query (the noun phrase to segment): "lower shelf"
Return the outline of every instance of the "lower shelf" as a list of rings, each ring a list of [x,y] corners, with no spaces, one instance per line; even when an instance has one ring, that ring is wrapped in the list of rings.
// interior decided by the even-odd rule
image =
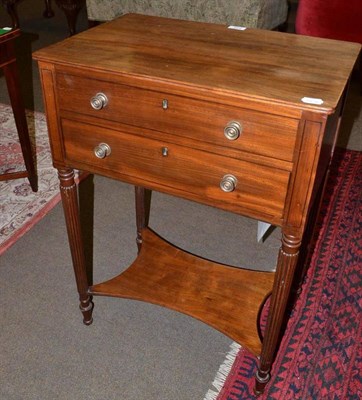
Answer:
[[[142,248],[139,255],[130,267],[118,276],[107,281],[90,287],[90,294],[134,299],[160,305],[184,313],[200,320],[225,334],[257,355],[260,355],[261,345],[258,334],[257,323],[259,309],[266,297],[272,290],[274,272],[262,272],[236,268],[212,262],[193,255],[179,249],[164,240],[147,228],[142,231]]]

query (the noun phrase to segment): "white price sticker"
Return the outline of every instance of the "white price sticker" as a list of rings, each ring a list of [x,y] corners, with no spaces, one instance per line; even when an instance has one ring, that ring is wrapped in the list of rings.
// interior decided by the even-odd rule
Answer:
[[[232,26],[228,26],[228,29],[238,30],[242,31],[247,29],[246,27],[240,26],[236,26],[230,25]]]
[[[324,103],[322,99],[318,98],[307,97],[303,97],[301,100],[303,103],[317,105],[322,105]]]

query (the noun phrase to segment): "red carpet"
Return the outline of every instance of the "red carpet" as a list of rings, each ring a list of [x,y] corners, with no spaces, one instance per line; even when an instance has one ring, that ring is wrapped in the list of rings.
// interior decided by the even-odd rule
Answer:
[[[263,396],[257,398],[261,400],[358,400],[362,398],[362,257],[362,153],[350,151],[337,150],[335,155],[319,221],[319,233],[315,239],[314,250],[302,292],[294,308],[281,344],[280,350],[272,370],[272,377]],[[234,362],[224,384],[215,399],[225,400],[257,399],[253,394],[254,376],[256,370],[257,360],[244,349],[239,349]]]

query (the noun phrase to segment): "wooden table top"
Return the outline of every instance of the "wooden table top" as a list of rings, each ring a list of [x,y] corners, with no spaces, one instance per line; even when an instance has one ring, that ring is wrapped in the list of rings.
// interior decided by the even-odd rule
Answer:
[[[58,63],[74,67],[89,68],[103,72],[180,85],[211,91],[216,95],[233,96],[291,107],[329,113],[335,109],[360,50],[359,44],[256,29],[237,30],[221,25],[178,20],[132,14],[128,14],[115,20],[86,31],[58,43],[36,52],[34,56],[36,60]],[[301,98],[322,99],[322,104],[304,103]]]

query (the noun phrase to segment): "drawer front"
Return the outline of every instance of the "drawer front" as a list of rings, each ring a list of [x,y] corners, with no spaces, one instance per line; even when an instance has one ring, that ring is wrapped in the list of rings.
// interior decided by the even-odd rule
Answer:
[[[289,177],[288,172],[213,154],[178,145],[165,141],[164,142],[126,133],[69,120],[63,119],[62,124],[64,143],[64,152],[67,163],[78,168],[86,167],[94,172],[108,176],[119,177],[127,182],[178,195],[231,211],[278,223],[282,217]],[[102,142],[109,146],[110,154],[102,159],[95,155],[94,150]],[[230,188],[229,174],[237,180],[235,190],[228,192],[223,191],[220,186],[222,179],[225,187]]]
[[[240,108],[178,96],[116,84],[110,82],[88,79],[70,75],[57,74],[57,91],[60,110],[65,110],[138,127],[163,132],[225,147],[248,152],[287,161],[292,161],[298,124],[297,120]],[[99,110],[92,109],[90,101],[98,92],[106,95],[108,101],[105,107]],[[232,122],[237,122],[240,126],[240,135],[233,136],[234,130]],[[229,135],[225,136],[225,130],[228,126]]]

